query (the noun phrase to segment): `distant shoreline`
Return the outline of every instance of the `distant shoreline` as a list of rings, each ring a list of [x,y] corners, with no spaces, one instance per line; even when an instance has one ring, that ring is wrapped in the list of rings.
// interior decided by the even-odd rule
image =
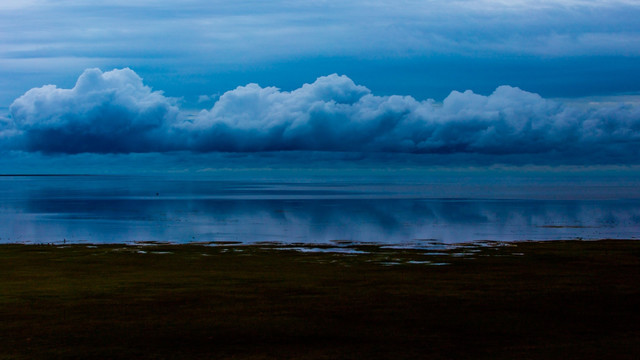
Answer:
[[[65,240],[52,242],[29,242],[25,241],[5,242],[0,242],[0,246],[14,245],[60,247],[78,246],[97,247],[109,247],[113,246],[136,247],[160,246],[177,247],[190,247],[197,246],[218,248],[235,248],[256,247],[265,249],[282,250],[299,250],[305,252],[313,252],[314,248],[320,252],[333,252],[326,249],[334,249],[338,254],[344,250],[365,248],[371,250],[380,250],[385,249],[418,251],[436,248],[452,250],[468,248],[486,248],[508,246],[517,246],[521,244],[532,244],[586,242],[640,242],[639,238],[571,238],[569,239],[525,240],[482,240],[448,243],[435,240],[418,244],[410,243],[389,243],[343,240],[337,240],[316,243],[302,242],[258,241],[252,242],[230,241],[202,241],[180,242],[150,240],[146,241],[116,242],[90,242]],[[584,228],[577,226],[541,226],[553,228]]]
[[[106,175],[98,174],[25,174],[19,173],[21,174],[0,174],[0,177],[76,177],[97,176],[109,176],[111,175],[105,174]]]

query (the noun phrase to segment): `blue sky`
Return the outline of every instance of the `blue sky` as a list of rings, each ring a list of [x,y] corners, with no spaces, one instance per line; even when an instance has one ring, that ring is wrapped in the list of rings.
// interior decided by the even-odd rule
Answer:
[[[112,154],[185,152],[190,153],[256,153],[308,151],[350,154],[340,157],[376,159],[405,154],[418,163],[448,163],[450,158],[462,164],[638,164],[640,137],[640,4],[636,1],[489,1],[220,1],[85,1],[7,0],[0,3],[0,152],[21,158],[86,153],[104,157]]]

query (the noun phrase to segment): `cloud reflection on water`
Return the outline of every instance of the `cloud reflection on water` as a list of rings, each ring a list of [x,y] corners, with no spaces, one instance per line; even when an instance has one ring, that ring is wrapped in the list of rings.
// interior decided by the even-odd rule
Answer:
[[[401,244],[420,243],[420,240],[453,243],[481,240],[512,240],[628,238],[635,237],[640,229],[640,201],[636,199],[601,200],[585,199],[544,200],[536,199],[438,198],[423,195],[432,191],[424,186],[397,186],[386,184],[360,186],[356,184],[318,183],[291,184],[275,182],[254,183],[227,181],[150,180],[145,178],[89,177],[66,177],[48,178],[17,177],[3,180],[5,191],[0,191],[0,242],[59,242],[63,241],[100,243],[107,242],[166,241],[181,243],[195,241],[237,241],[243,243],[270,241],[288,243],[326,243],[337,240]]]

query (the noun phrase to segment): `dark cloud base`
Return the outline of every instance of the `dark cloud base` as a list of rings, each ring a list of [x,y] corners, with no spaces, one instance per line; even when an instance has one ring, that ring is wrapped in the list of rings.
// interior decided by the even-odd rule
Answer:
[[[72,89],[62,89],[52,85],[31,89],[12,103],[9,119],[0,119],[0,148],[49,154],[169,152],[173,151],[242,153],[267,152],[299,154],[303,152],[335,153],[340,157],[386,158],[390,154],[410,154],[431,163],[458,161],[462,163],[563,164],[636,164],[640,162],[640,106],[634,103],[564,103],[550,100],[514,87],[500,86],[489,96],[454,91],[440,103],[431,100],[419,101],[409,96],[377,96],[345,76],[329,75],[289,92],[250,83],[222,94],[211,108],[192,114],[180,108],[177,101],[149,88],[135,72],[127,68],[105,72],[95,69],[85,70]]]

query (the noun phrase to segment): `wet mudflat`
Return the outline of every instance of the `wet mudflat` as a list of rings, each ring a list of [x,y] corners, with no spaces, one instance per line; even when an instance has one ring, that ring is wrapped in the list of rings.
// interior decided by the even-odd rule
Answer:
[[[546,359],[554,358],[637,359],[640,355],[640,241],[603,240],[502,243],[488,243],[425,249],[397,249],[376,245],[343,243],[324,246],[264,244],[247,245],[219,244],[182,244],[32,245],[0,244],[0,359],[78,359],[83,358],[136,359],[270,359],[401,358]]]

